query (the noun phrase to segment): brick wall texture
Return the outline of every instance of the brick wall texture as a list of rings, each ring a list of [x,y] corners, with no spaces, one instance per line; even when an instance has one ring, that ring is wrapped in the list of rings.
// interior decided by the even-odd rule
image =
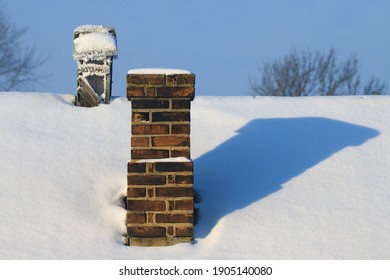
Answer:
[[[195,89],[195,76],[191,74],[164,75],[160,74],[127,74],[127,96],[131,103],[132,110],[131,135],[131,159],[128,164],[127,217],[127,244],[133,246],[160,246],[192,241],[194,229],[193,224],[194,214],[193,163],[190,159],[190,102],[194,99]],[[167,158],[176,158],[181,157],[188,159],[181,161],[171,160]]]

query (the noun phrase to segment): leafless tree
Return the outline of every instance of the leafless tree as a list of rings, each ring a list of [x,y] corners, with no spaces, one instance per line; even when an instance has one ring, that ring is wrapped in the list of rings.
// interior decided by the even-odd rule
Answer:
[[[362,86],[359,71],[359,62],[355,55],[352,55],[342,62],[337,62],[336,51],[332,48],[326,52],[317,51],[313,52],[308,51],[298,52],[294,49],[287,55],[281,59],[277,59],[271,62],[264,63],[259,69],[261,75],[259,82],[251,82],[252,91],[258,95],[279,96],[297,96],[320,95],[334,96],[335,95],[355,95],[359,94],[374,95],[378,95],[385,94],[387,88],[385,84],[372,77],[365,86]]]
[[[12,24],[9,17],[5,14],[4,6],[0,1],[0,91],[18,90],[25,89],[31,89],[32,86],[37,83],[39,76],[37,73],[38,67],[45,61],[37,55],[36,50],[34,46],[27,46],[22,42],[22,38],[27,29],[19,28]]]

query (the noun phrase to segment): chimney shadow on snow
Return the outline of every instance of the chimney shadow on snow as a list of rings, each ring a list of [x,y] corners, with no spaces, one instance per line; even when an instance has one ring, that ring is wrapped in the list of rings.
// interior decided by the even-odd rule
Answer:
[[[335,153],[349,146],[357,146],[378,135],[378,131],[373,129],[332,119],[315,117],[305,117],[301,118],[285,118],[257,119],[253,120],[237,131],[238,134],[229,139],[214,149],[194,160],[195,168],[195,189],[201,197],[201,201],[197,206],[199,210],[199,221],[195,228],[195,238],[203,238],[207,236],[221,218],[236,210],[241,209],[281,189],[282,184],[301,174],[306,170],[331,156]]]

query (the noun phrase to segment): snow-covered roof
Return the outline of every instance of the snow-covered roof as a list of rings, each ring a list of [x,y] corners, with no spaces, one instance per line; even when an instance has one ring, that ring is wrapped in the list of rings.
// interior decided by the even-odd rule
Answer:
[[[151,249],[124,246],[121,234],[126,232],[126,209],[120,206],[127,191],[126,176],[126,163],[130,158],[129,142],[131,117],[130,104],[126,97],[115,98],[110,105],[87,109],[74,107],[74,94],[0,93],[0,214],[0,260],[13,259],[123,259],[148,260],[205,259],[272,260],[283,259],[390,259],[390,172],[390,96],[286,97],[255,97],[197,96],[191,105],[191,154],[194,160],[196,188],[201,199],[197,205],[200,215],[195,230],[195,244],[180,244],[167,248],[155,247]]]
[[[177,69],[159,68],[142,68],[138,69],[132,69],[128,71],[128,74],[161,74],[165,75],[184,74],[192,74],[191,72],[187,70]]]
[[[74,45],[74,50],[73,55],[74,59],[95,60],[102,60],[108,57],[113,56],[117,54],[117,47],[115,33],[113,28],[109,27],[88,25],[84,25],[76,28],[74,34],[75,34]]]

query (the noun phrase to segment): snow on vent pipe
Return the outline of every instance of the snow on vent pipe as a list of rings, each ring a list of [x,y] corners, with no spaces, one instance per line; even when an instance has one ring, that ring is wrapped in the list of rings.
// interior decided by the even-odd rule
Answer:
[[[74,46],[73,57],[77,62],[77,94],[75,102],[75,106],[92,107],[97,106],[101,103],[110,103],[111,95],[112,73],[112,65],[113,59],[117,54],[116,34],[114,28],[96,25],[85,25],[77,27],[74,31]]]

